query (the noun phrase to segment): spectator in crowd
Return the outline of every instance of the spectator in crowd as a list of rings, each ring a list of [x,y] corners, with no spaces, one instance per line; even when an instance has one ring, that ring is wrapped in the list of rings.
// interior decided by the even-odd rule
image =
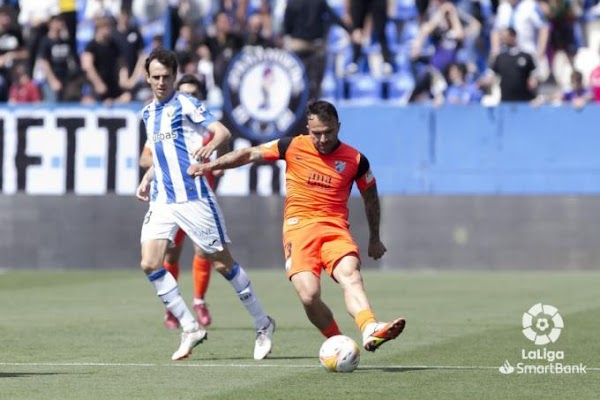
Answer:
[[[68,38],[68,31],[62,14],[51,18],[48,25],[48,34],[42,39],[36,62],[41,73],[44,78],[42,88],[45,100],[50,102],[63,101],[78,101],[80,96],[81,84],[81,74],[77,54],[73,53]],[[74,96],[78,92],[80,93]]]
[[[505,28],[500,35],[500,39],[505,48],[501,53],[497,55],[491,67],[496,76],[500,81],[501,102],[527,102],[535,100],[538,82],[534,73],[535,69],[534,60],[530,53],[521,50],[517,44],[517,34],[514,28]],[[487,85],[493,84],[493,78],[489,76],[485,79]]]
[[[123,85],[125,89],[131,91],[133,99],[138,99],[137,95],[140,90],[147,86],[143,79],[145,54],[144,53],[145,46],[143,37],[132,16],[129,10],[123,8],[117,19],[116,28],[114,32],[114,36],[120,48],[121,54],[123,54],[127,72],[125,81]]]
[[[591,72],[589,76],[589,86],[593,93],[595,102],[600,103],[600,65],[596,66]]]
[[[215,80],[214,67],[212,59],[212,55],[208,46],[202,43],[196,50],[196,53],[198,60],[196,67],[196,76],[204,83],[205,93],[203,99],[207,101],[210,104],[220,104],[222,101],[221,89],[217,85]]]
[[[77,7],[76,0],[58,0],[60,14],[65,22],[67,28],[68,34],[68,39],[71,49],[72,54],[78,54],[77,49],[77,27],[78,23],[77,16]],[[77,57],[77,63],[79,60]]]
[[[583,80],[583,75],[580,71],[574,70],[571,75],[571,87],[563,92],[558,94],[558,101],[562,103],[570,103],[575,108],[581,108],[594,99],[594,93],[589,88],[585,87]]]
[[[167,26],[166,37],[168,39],[166,44],[172,49],[175,48],[180,31],[183,25],[187,24],[193,27],[201,26],[204,13],[201,0],[167,0],[166,21]]]
[[[248,17],[248,18],[244,32],[244,42],[246,46],[254,46],[266,48],[267,47],[273,47],[274,45],[273,41],[269,37],[264,34],[264,27],[263,23],[264,20],[259,13],[254,13]]]
[[[528,53],[531,55],[536,66],[536,75],[540,81],[545,81],[549,76],[550,71],[546,54],[549,37],[550,27],[539,4],[538,0],[502,0],[498,7],[494,28],[491,33],[491,48],[490,53],[492,60],[501,50],[501,41],[500,36],[504,29],[511,28],[516,32],[517,41],[516,45],[520,50]]]
[[[584,38],[584,46],[594,49],[600,46],[600,0],[576,0],[574,3],[575,6],[580,8],[582,29]]]
[[[231,29],[236,32],[241,33],[244,28],[246,24],[247,15],[248,7],[248,0],[219,0],[219,5],[218,7],[219,11],[224,13],[228,16],[231,23]]]
[[[232,58],[243,48],[244,44],[243,37],[238,33],[233,30],[229,16],[225,12],[221,11],[216,13],[214,20],[214,33],[208,35],[203,44],[208,47],[214,67],[214,76],[215,82],[218,87],[222,86],[224,75],[228,65]]]
[[[477,82],[468,82],[467,66],[463,63],[452,63],[448,65],[446,74],[448,86],[444,94],[444,99],[447,104],[476,104],[480,103],[483,93],[479,87]]]
[[[327,36],[330,23],[336,23],[350,30],[336,13],[331,9],[326,0],[298,0],[287,3],[284,16],[284,40],[283,48],[297,55],[303,63],[308,77],[309,85],[309,99],[318,100],[321,95],[321,86],[325,71],[327,59]]]
[[[372,31],[380,43],[383,60],[382,73],[386,75],[393,73],[393,57],[388,44],[388,40],[385,31],[388,17],[387,14],[387,0],[346,0],[346,20],[350,20],[352,25],[351,42],[352,40],[352,61],[347,67],[347,73],[352,74],[358,72],[359,68],[359,63],[363,56],[362,46],[366,36],[365,27],[365,22],[370,14]]]
[[[425,94],[425,98],[436,98],[446,89],[445,82],[442,75],[449,65],[457,61],[458,52],[462,45],[465,35],[465,31],[457,10],[453,3],[447,0],[433,0],[429,5],[426,19],[422,24],[411,48],[411,55],[413,74],[415,78],[415,86],[409,100],[411,102],[419,101]],[[431,40],[433,47],[433,51],[428,53],[427,45]],[[476,20],[472,19],[471,23],[478,24]]]
[[[33,103],[41,102],[42,98],[41,93],[37,85],[32,81],[31,77],[28,73],[26,63],[24,62],[17,62],[13,68],[13,76],[9,91],[9,98],[8,102],[12,104]]]
[[[33,77],[34,71],[34,66],[40,43],[43,37],[45,37],[48,31],[48,22],[52,16],[59,14],[60,10],[56,0],[21,0],[18,21],[19,25],[24,28],[24,34],[28,49],[28,64],[27,66],[29,75]]]
[[[0,7],[0,102],[6,102],[8,99],[8,93],[11,81],[10,71],[15,62],[22,60],[26,60],[28,56],[28,52],[25,45],[21,28],[18,24],[13,24],[14,18],[12,7],[4,5]]]
[[[84,18],[91,21],[95,20],[99,18],[109,17],[116,18],[120,13],[122,9],[122,0],[86,0],[86,4],[84,12]]]
[[[194,28],[191,24],[185,23],[181,27],[175,45],[174,50],[178,53],[178,57],[180,57],[180,53],[184,52],[189,53],[194,53],[194,46],[198,46],[198,36]]]
[[[116,41],[112,36],[112,19],[107,17],[100,17],[95,22],[95,31],[93,39],[87,44],[84,51],[81,56],[81,60],[82,68],[85,73],[90,86],[91,93],[88,95],[96,101],[101,101],[106,103],[117,102],[127,102],[131,100],[131,93],[127,91],[123,90],[123,84],[128,77],[126,65],[120,48]]]
[[[577,53],[579,46],[575,31],[576,15],[576,11],[574,7],[575,1],[567,0],[548,0],[539,4],[540,5],[548,19],[550,26],[548,55],[553,76],[556,82],[563,88],[568,87],[571,80],[574,69],[574,59]]]

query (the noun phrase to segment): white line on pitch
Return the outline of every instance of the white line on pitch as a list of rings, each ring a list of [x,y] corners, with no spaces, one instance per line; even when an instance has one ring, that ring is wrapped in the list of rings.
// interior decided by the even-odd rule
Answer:
[[[165,363],[161,364],[155,363],[114,363],[92,362],[0,362],[0,366],[42,367],[130,367],[153,368],[167,367],[204,368],[213,368],[217,367],[234,368],[279,368],[304,369],[321,368],[319,364],[272,364],[250,363],[232,363],[228,364],[212,363]],[[403,370],[497,370],[500,366],[453,366],[433,365],[429,366],[423,365],[361,365],[358,369],[372,369]],[[587,371],[600,371],[600,368],[594,367],[587,367]]]

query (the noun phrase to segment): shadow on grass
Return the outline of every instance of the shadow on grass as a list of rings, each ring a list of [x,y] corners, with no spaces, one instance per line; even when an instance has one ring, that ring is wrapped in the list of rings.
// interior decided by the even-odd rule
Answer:
[[[34,377],[44,376],[63,375],[69,375],[65,373],[49,372],[39,372],[41,373],[35,372],[0,372],[0,378],[11,378]]]
[[[441,368],[433,368],[424,366],[422,367],[416,366],[412,367],[406,366],[408,367],[403,367],[383,366],[379,367],[373,366],[367,367],[359,367],[356,371],[372,371],[374,370],[384,372],[402,373],[406,372],[423,371],[439,370]]]
[[[238,357],[208,357],[201,359],[204,361],[220,361],[227,360],[248,361],[257,362],[261,361],[278,360],[313,360],[316,358],[312,356],[270,356],[263,360],[254,360],[246,356],[240,356]]]

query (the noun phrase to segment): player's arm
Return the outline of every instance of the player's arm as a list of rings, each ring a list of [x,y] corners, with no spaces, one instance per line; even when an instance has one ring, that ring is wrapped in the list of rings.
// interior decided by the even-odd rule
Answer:
[[[150,167],[143,176],[141,181],[136,191],[136,196],[139,200],[144,201],[149,201],[149,194],[152,180],[154,176],[154,167],[150,165]]]
[[[385,246],[381,241],[380,236],[380,229],[381,211],[379,198],[375,179],[370,169],[369,163],[366,157],[361,153],[358,172],[356,181],[363,200],[369,231],[369,236],[368,255],[376,260],[382,257],[387,250]]]
[[[145,146],[144,147],[140,156],[139,161],[139,166],[143,168],[147,168],[151,167],[152,163],[152,152],[150,148],[151,147]]]
[[[201,160],[208,159],[215,150],[228,142],[232,136],[231,133],[227,127],[219,121],[215,120],[208,125],[207,128],[213,135],[213,137],[211,141],[205,145],[199,148],[195,151],[193,155],[197,160]]]
[[[227,153],[220,157],[207,163],[197,164],[191,165],[188,169],[188,174],[194,176],[199,176],[211,171],[216,170],[231,169],[254,162],[261,161],[265,159],[259,145],[252,147],[248,147],[240,149]]]

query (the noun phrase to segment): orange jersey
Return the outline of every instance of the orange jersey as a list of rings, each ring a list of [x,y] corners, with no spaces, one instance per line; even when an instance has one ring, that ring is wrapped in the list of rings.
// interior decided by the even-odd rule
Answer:
[[[317,151],[309,135],[302,135],[291,138],[287,137],[266,143],[260,146],[260,150],[265,160],[272,161],[283,158],[286,162],[286,196],[284,214],[284,231],[296,227],[304,226],[309,223],[323,221],[340,224],[347,228],[348,209],[347,204],[351,191],[353,183],[357,182],[358,190],[363,191],[375,184],[375,179],[371,172],[367,158],[351,146],[340,142],[339,146],[332,152],[326,155],[321,154]]]

